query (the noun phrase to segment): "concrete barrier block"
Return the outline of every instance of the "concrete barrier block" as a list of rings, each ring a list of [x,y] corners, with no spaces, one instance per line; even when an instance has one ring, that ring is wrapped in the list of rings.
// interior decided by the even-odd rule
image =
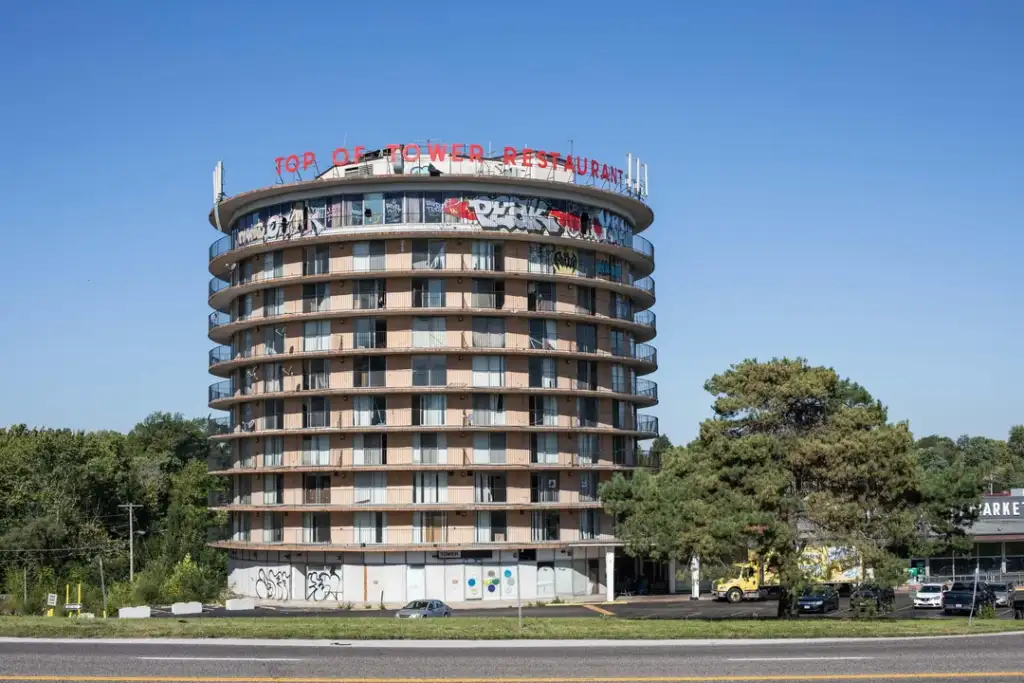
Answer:
[[[138,606],[136,607],[124,607],[119,609],[118,614],[118,618],[133,618],[137,619],[142,618],[151,618],[151,608],[148,606]]]
[[[203,606],[201,602],[180,602],[178,603],[173,603],[171,607],[171,611],[173,615],[185,615],[202,614]]]
[[[250,598],[241,598],[239,599],[228,599],[225,603],[226,610],[231,611],[246,611],[255,609],[255,601]]]

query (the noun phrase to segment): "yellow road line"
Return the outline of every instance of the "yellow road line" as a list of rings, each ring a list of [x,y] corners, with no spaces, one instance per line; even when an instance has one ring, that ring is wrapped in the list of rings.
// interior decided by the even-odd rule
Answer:
[[[1024,671],[1001,672],[931,672],[905,673],[887,672],[848,674],[815,674],[680,676],[557,677],[503,677],[411,678],[331,677],[223,677],[169,676],[104,676],[70,675],[55,676],[29,675],[18,676],[6,675],[0,676],[0,681],[36,681],[55,682],[62,681],[100,683],[128,682],[133,683],[696,683],[731,682],[885,680],[976,679],[1007,677],[1024,677]]]
[[[602,607],[588,603],[583,605],[585,608],[603,615],[608,616],[615,616],[614,613]]]

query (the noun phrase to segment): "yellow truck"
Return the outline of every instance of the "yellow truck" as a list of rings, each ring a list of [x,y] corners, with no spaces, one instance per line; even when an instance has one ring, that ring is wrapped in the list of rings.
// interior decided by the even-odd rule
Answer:
[[[712,593],[716,599],[736,603],[746,600],[762,600],[777,596],[780,588],[778,578],[768,567],[768,563],[761,562],[751,550],[747,562],[732,565],[731,577],[715,581],[712,585]],[[824,547],[809,547],[804,550],[802,569],[813,582],[834,585],[841,592],[861,582],[861,563],[853,552],[842,548]]]

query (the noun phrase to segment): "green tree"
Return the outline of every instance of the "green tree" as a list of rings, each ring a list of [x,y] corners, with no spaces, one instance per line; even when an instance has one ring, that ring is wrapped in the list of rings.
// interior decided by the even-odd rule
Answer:
[[[749,547],[768,561],[783,585],[780,616],[793,614],[796,589],[809,580],[800,564],[807,544],[837,546],[855,551],[881,580],[896,581],[903,569],[897,552],[911,543],[921,529],[919,472],[911,434],[906,424],[889,424],[885,407],[858,384],[840,378],[832,369],[810,366],[803,360],[777,359],[763,364],[749,359],[708,380],[704,388],[714,396],[714,416],[701,424],[699,438],[669,460],[658,475],[638,474],[630,482],[620,477],[601,490],[607,507],[621,518],[618,531],[632,552],[639,551],[685,561],[695,553],[705,561],[729,563],[738,548]]]

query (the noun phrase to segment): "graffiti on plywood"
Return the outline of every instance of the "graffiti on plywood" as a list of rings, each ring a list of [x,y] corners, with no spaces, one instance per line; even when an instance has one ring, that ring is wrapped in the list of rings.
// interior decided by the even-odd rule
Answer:
[[[305,600],[320,602],[330,600],[341,600],[343,595],[342,588],[342,578],[339,569],[331,567],[318,570],[307,570]]]
[[[266,569],[260,568],[255,581],[254,592],[258,598],[268,600],[285,600],[291,598],[291,574],[290,569]]]

